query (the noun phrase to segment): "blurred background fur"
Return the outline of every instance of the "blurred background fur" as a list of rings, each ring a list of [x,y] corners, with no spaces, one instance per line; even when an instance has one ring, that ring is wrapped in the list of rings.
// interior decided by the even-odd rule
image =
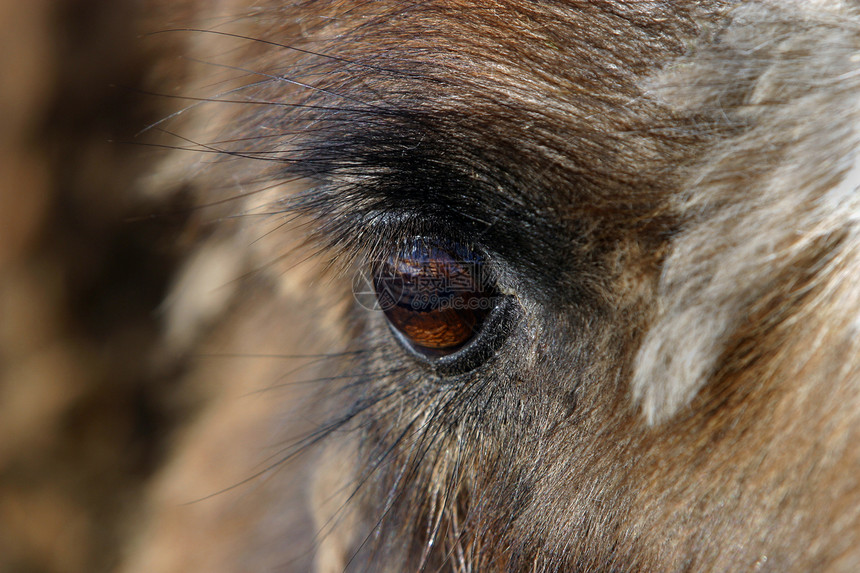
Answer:
[[[0,571],[15,573],[106,571],[116,567],[121,539],[137,507],[141,486],[160,461],[176,421],[187,416],[189,403],[176,382],[183,362],[157,348],[159,309],[172,268],[183,249],[181,217],[161,214],[153,219],[151,205],[135,189],[153,157],[133,142],[135,133],[165,113],[164,100],[144,94],[160,81],[157,61],[170,42],[146,42],[140,33],[156,4],[129,0],[35,0],[31,2],[1,1],[0,6],[0,303]]]

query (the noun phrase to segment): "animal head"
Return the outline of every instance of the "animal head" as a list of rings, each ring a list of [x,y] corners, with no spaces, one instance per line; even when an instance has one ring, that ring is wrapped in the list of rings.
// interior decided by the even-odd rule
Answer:
[[[263,534],[270,555],[306,546],[319,571],[548,571],[853,570],[860,561],[858,337],[860,301],[860,91],[860,19],[855,5],[836,2],[499,2],[229,2],[184,27],[161,32],[187,38],[193,78],[185,109],[164,123],[181,148],[164,164],[165,180],[193,188],[203,205],[199,219],[211,222],[171,299],[167,331],[178,348],[200,344],[200,329],[222,314],[220,341],[241,341],[246,356],[268,352],[294,356],[288,365],[240,368],[214,378],[291,388],[259,408],[267,430],[233,436],[238,451],[253,448],[247,436],[289,435],[269,463],[240,465],[227,496],[274,473],[249,506],[224,510],[212,541],[233,521],[253,526],[231,538],[230,556],[253,554],[260,541],[243,541],[270,519],[291,522]],[[204,471],[196,460],[216,428],[228,428],[234,417],[212,415],[165,474],[162,499],[202,496],[199,480],[167,496],[172,485]],[[152,521],[156,532],[172,519],[197,524],[168,510]],[[231,413],[244,406],[233,396],[219,402]],[[142,554],[170,543],[156,535]]]

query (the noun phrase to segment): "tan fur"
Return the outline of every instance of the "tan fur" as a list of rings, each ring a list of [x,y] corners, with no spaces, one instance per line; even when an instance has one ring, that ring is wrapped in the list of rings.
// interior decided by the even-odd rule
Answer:
[[[860,571],[860,85],[860,7],[850,1],[624,2],[493,0],[250,2],[245,0],[152,2],[135,22],[148,33],[139,40],[136,106],[155,108],[133,124],[133,142],[156,146],[141,170],[116,168],[116,184],[100,192],[148,203],[102,215],[108,230],[84,243],[89,249],[174,233],[170,246],[120,252],[164,276],[134,275],[138,290],[113,277],[120,272],[100,258],[96,293],[121,292],[133,310],[100,331],[77,312],[73,289],[46,290],[35,269],[43,256],[32,239],[48,205],[63,205],[65,194],[36,177],[46,157],[28,148],[17,179],[49,197],[13,203],[28,215],[0,246],[5,301],[0,350],[17,358],[4,368],[2,428],[16,439],[0,442],[0,469],[12,476],[42,475],[37,489],[0,481],[0,526],[14,527],[16,543],[0,538],[1,566],[64,570],[38,553],[58,550],[77,572],[106,567],[127,573],[283,571]],[[446,373],[410,356],[392,334],[384,314],[357,305],[352,278],[397,247],[387,216],[409,218],[399,234],[465,233],[500,270],[496,288],[515,302],[516,319],[491,357],[464,372]],[[111,479],[81,489],[119,502],[108,509],[65,487],[51,443],[78,407],[116,428],[146,405],[151,427],[118,435],[99,451],[117,467]],[[109,401],[103,380],[132,380]],[[142,214],[156,230],[118,227]],[[135,361],[98,361],[99,347]],[[105,512],[110,533],[101,539],[92,531]],[[55,254],[70,231],[43,242]],[[78,268],[79,254],[46,268]],[[125,324],[146,332],[120,343]],[[93,306],[94,317],[111,316],[113,306]],[[20,470],[31,454],[43,470]],[[79,447],[107,443],[86,433]],[[125,453],[143,441],[149,454]],[[32,340],[55,339],[40,351]]]

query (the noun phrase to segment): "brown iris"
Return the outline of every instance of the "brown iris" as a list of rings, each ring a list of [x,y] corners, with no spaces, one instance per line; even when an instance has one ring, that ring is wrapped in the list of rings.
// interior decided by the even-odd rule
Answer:
[[[445,356],[463,347],[478,333],[486,318],[495,305],[496,292],[486,281],[479,258],[464,249],[456,247],[445,248],[421,241],[417,241],[379,265],[375,271],[374,284],[379,302],[390,323],[416,351],[432,356]]]

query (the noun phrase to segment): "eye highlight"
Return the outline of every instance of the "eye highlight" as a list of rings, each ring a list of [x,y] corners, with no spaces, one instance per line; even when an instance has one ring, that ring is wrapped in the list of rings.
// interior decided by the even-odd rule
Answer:
[[[486,275],[481,257],[458,245],[443,245],[418,239],[405,246],[376,267],[374,274],[374,285],[379,303],[393,328],[414,351],[428,357],[443,357],[454,353],[468,345],[480,332],[497,303],[499,294]]]

